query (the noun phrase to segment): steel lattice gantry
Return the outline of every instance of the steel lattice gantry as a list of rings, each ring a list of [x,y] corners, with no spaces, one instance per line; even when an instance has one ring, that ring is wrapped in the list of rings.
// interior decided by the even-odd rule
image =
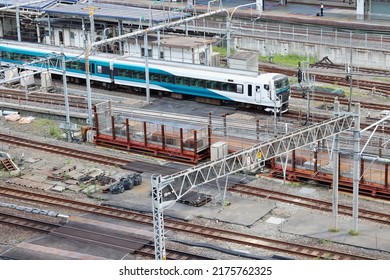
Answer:
[[[163,210],[171,206],[191,190],[198,186],[218,179],[240,171],[250,170],[265,161],[318,141],[333,136],[350,129],[354,121],[355,114],[349,113],[339,114],[339,116],[280,137],[268,142],[258,144],[246,149],[227,156],[221,159],[206,163],[169,176],[152,175],[152,193],[156,259],[160,260],[165,259],[164,229]]]

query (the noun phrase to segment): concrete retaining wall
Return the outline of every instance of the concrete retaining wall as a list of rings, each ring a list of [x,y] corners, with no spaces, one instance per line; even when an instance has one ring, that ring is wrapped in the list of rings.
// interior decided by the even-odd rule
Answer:
[[[350,60],[351,47],[333,46],[305,42],[291,41],[283,39],[273,39],[244,36],[236,36],[232,38],[232,46],[239,46],[239,49],[244,50],[258,51],[260,55],[267,56],[270,50],[272,50],[274,54],[280,54],[282,55],[293,54],[305,56],[309,55],[321,59],[326,56],[335,64],[348,64]],[[352,50],[352,63],[354,67],[366,67],[384,69],[390,69],[390,51],[377,50],[373,49],[368,50],[363,48],[354,48]]]

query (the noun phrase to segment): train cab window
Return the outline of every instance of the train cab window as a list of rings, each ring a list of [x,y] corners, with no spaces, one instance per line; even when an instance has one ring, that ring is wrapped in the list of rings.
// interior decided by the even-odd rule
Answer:
[[[269,85],[264,85],[264,89],[268,91],[269,91]]]

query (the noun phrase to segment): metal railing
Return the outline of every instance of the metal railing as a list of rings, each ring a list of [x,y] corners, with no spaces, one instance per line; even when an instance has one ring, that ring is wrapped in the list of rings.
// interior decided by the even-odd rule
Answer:
[[[320,28],[312,26],[301,26],[289,24],[282,24],[250,21],[241,19],[232,20],[231,30],[232,34],[242,36],[252,36],[261,38],[278,39],[289,41],[297,41],[318,44],[322,44],[332,46],[361,48],[387,51],[390,47],[390,35],[377,33],[368,33],[356,32],[345,30],[325,28]],[[227,29],[226,22],[221,22],[206,20],[192,22],[188,27],[191,31],[200,32],[212,33],[221,37],[225,35]]]

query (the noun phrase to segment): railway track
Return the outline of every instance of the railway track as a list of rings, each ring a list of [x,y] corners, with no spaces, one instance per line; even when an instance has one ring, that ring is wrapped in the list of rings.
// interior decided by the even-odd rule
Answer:
[[[48,106],[46,105],[55,106],[53,105],[60,106],[65,106],[64,96],[60,94],[44,93],[38,93],[32,92],[27,94],[21,91],[2,89],[0,91],[0,100],[6,101],[9,100],[18,100],[18,102],[34,102],[42,105],[43,106]],[[83,97],[70,95],[68,98],[68,103],[70,107],[82,109],[87,109],[87,100]]]
[[[135,250],[134,255],[141,255],[153,259],[155,258],[154,246],[150,244],[145,244],[141,239],[129,237],[124,238],[100,233],[75,227],[46,222],[36,219],[22,217],[15,215],[0,213],[0,223],[13,226],[25,228],[30,230],[34,230],[60,237],[75,240],[83,241],[97,245],[107,246],[113,248],[121,250],[133,250],[134,245],[140,244],[141,248]],[[174,260],[210,260],[210,258],[176,250],[167,248],[167,259]]]
[[[329,115],[325,115],[310,113],[308,121],[307,118],[307,112],[302,110],[290,110],[282,115],[285,117],[292,118],[298,120],[298,121],[307,120],[309,124],[310,123],[316,123],[324,121],[331,118],[331,116]],[[390,126],[389,124],[385,124],[381,127],[381,131],[386,134],[390,134]],[[361,129],[363,129],[373,124],[371,123],[361,122],[360,125]],[[375,129],[374,126],[371,130]]]
[[[321,92],[316,91],[314,95],[314,96],[311,97],[311,100],[327,103],[333,104],[336,96],[329,96],[329,93]],[[361,107],[365,109],[382,110],[390,110],[390,105],[382,103],[382,104],[368,102],[364,102],[360,101]],[[291,95],[292,97],[297,98],[301,98],[305,99],[306,97],[301,95],[303,94],[300,91],[296,90],[292,90]],[[348,105],[350,101],[346,98],[338,96],[338,100],[341,105]]]
[[[175,220],[168,219],[164,219],[165,228],[176,231],[199,235],[205,238],[215,239],[219,241],[224,241],[237,244],[274,251],[282,252],[310,259],[331,259],[344,260],[367,259],[371,258],[333,250],[329,250],[316,247],[282,241],[228,230],[192,224]],[[102,215],[107,217],[129,221],[146,225],[153,226],[153,218],[152,216],[114,208],[66,199],[44,194],[39,194],[17,189],[10,188],[5,186],[0,186],[0,195],[17,199],[21,199],[51,205],[59,206],[74,210]]]
[[[0,132],[0,142],[3,142],[11,144],[30,148],[71,157],[89,161],[96,163],[112,166],[118,167],[124,169],[129,170],[140,173],[146,172],[149,173],[154,173],[157,169],[160,174],[165,175],[171,174],[176,172],[179,170],[160,165],[136,160],[131,160],[123,159],[117,156],[110,156],[88,152],[77,149],[67,148],[67,147],[39,142],[19,137],[2,134]]]
[[[390,97],[390,84],[385,82],[353,79],[352,82],[352,86],[367,90],[374,91],[385,96]],[[341,72],[338,77],[336,72],[335,75],[324,75],[316,72],[316,81],[325,83],[336,84],[340,86],[344,86],[348,87],[351,85],[345,79],[345,73],[341,74]],[[270,72],[274,73],[275,72],[287,75],[288,76],[296,76],[297,71],[280,67],[267,65],[264,64],[260,66],[262,72]]]
[[[328,212],[332,212],[332,203],[320,200],[285,193],[281,192],[263,189],[250,186],[242,184],[238,184],[228,190],[232,192],[238,193],[246,195],[253,196],[275,200],[304,207]],[[383,224],[390,225],[390,214],[376,212],[359,208],[359,217],[370,221]],[[343,215],[352,216],[352,207],[343,205],[338,205],[339,210],[338,213]]]
[[[0,223],[16,226],[47,233],[59,227],[61,225],[56,224],[28,218],[24,217],[20,217],[15,215],[0,213]]]

